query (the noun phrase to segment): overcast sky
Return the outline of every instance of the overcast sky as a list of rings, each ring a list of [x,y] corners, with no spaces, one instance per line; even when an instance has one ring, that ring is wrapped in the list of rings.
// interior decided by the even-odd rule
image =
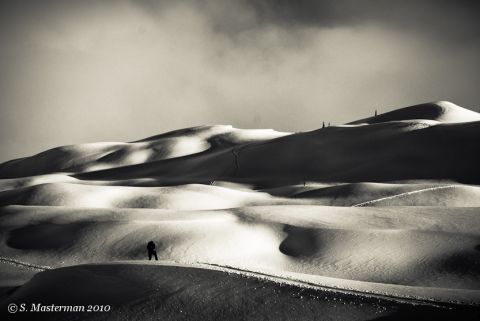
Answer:
[[[479,5],[471,5],[476,1],[408,0],[375,0],[369,1],[347,0],[324,1],[250,0],[92,1],[12,0],[10,4],[3,0],[0,6],[0,161],[32,154],[55,146],[85,142],[135,140],[170,130],[202,124],[230,124],[242,128],[272,128],[284,131],[302,131],[321,127],[323,120],[338,124],[369,116],[376,108],[380,112],[428,101],[449,100],[472,110],[480,109],[480,44]]]

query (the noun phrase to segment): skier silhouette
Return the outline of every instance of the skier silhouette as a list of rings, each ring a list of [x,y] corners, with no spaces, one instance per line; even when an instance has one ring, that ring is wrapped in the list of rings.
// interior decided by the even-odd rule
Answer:
[[[153,255],[155,258],[155,260],[158,260],[158,258],[157,256],[155,243],[153,241],[149,241],[147,245],[147,249],[149,258],[150,261]]]

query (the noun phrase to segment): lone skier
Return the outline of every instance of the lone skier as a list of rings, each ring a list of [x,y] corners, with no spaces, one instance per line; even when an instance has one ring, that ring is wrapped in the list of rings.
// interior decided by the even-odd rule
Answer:
[[[149,241],[147,245],[147,249],[149,258],[149,260],[151,260],[153,255],[155,258],[155,260],[159,260],[158,259],[156,251],[156,246],[154,242],[153,241]]]

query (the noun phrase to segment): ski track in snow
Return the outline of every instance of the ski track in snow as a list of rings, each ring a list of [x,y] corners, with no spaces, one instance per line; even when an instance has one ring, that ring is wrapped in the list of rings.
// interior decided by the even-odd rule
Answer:
[[[17,266],[21,266],[36,270],[44,271],[45,270],[53,269],[52,267],[48,266],[43,266],[35,264],[29,263],[14,259],[5,257],[0,257],[0,262],[2,262],[13,265]]]
[[[442,189],[455,188],[459,186],[455,185],[447,185],[445,186],[440,186],[428,188],[407,192],[402,193],[386,197],[376,199],[364,202],[359,203],[351,206],[352,207],[361,207],[380,202],[386,200],[393,199],[405,196],[422,193],[424,192],[438,190]]]

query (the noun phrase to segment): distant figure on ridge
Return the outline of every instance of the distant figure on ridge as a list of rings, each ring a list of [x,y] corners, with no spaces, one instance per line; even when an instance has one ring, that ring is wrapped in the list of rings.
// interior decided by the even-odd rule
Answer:
[[[151,242],[148,242],[147,247],[148,252],[149,260],[151,260],[153,254],[155,256],[155,260],[159,260],[158,259],[156,251],[156,246],[154,242],[153,241],[149,241]]]

